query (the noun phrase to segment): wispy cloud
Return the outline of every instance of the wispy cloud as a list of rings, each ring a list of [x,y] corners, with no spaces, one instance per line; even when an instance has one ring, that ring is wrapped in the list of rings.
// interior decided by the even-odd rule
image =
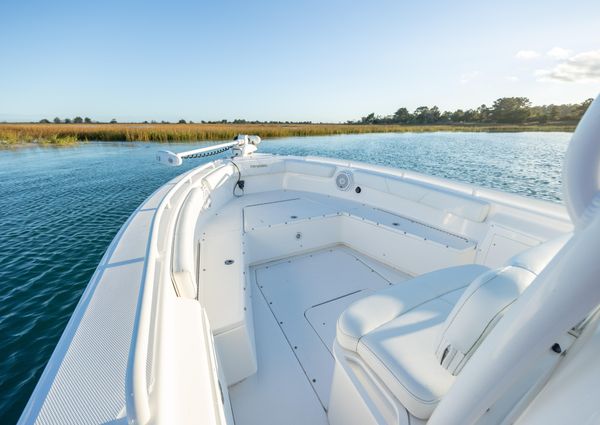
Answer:
[[[546,54],[546,55],[555,59],[567,59],[570,55],[571,57],[571,52],[570,50],[559,47],[553,47],[553,48],[549,50]]]
[[[541,56],[542,55],[538,52],[534,50],[521,50],[516,53],[515,57],[518,59],[527,60],[535,59]]]
[[[506,80],[511,82],[515,82],[519,81],[519,78],[516,76],[506,76],[505,78]]]
[[[550,69],[540,69],[535,72],[538,81],[547,82],[600,82],[600,50],[594,50],[592,51],[582,52],[562,61]]]
[[[460,76],[460,80],[459,80],[461,84],[467,84],[478,77],[481,73],[478,71],[472,71],[464,73]]]

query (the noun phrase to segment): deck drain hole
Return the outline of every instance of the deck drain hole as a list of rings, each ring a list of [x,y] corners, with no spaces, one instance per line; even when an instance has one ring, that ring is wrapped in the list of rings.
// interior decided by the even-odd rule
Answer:
[[[292,219],[296,219],[299,217],[295,215],[291,215],[290,218]]]
[[[399,226],[399,223],[395,222],[393,222],[392,225],[395,226]]]
[[[224,261],[224,264],[227,265],[231,265],[235,262],[234,261],[233,259],[228,259]]]

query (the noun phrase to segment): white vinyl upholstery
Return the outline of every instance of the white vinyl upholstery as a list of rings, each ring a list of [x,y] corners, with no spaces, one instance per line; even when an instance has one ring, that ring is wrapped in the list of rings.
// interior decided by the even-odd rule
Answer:
[[[484,201],[475,198],[451,194],[431,190],[420,201],[421,203],[464,218],[477,222],[483,222],[488,215],[490,208],[490,204]]]
[[[466,286],[479,275],[487,271],[487,267],[479,265],[465,265],[432,272],[390,287],[354,303],[339,317],[337,324],[337,341],[344,349],[357,353],[371,370],[380,378],[394,395],[412,415],[425,419],[429,417],[439,400],[445,393],[454,379],[435,359],[435,343],[444,321]]]
[[[467,265],[448,268],[424,274],[408,281],[390,287],[357,301],[348,307],[338,319],[336,340],[340,347],[358,355],[362,361],[383,383],[412,416],[426,420],[449,389],[457,375],[481,342],[505,312],[550,261],[568,240],[568,236],[547,242],[511,259],[507,266],[494,270],[481,265]]]
[[[466,265],[430,272],[380,291],[375,294],[361,299],[352,304],[339,318],[337,322],[337,339],[341,346],[352,351],[356,351],[360,339],[365,335],[384,324],[414,308],[428,301],[469,285],[474,278],[488,270],[486,266],[476,265]]]
[[[387,179],[387,184],[389,192],[406,199],[473,221],[478,222],[484,222],[490,211],[490,206],[489,202],[469,196],[463,195],[458,193],[444,192],[419,183],[394,179]]]
[[[440,333],[436,350],[437,361],[453,375],[457,375],[498,320],[502,317],[504,310],[510,306],[533,280],[536,276],[529,271],[522,268],[511,266],[490,271],[475,279],[463,294],[449,316]]]
[[[567,241],[570,235],[548,241],[513,257],[508,263],[508,266],[494,270],[484,274],[472,282],[453,309],[441,331],[436,350],[436,356],[440,364],[452,374],[457,375],[478,347],[511,305],[525,290],[552,259]]]
[[[571,237],[572,233],[570,233],[548,241],[527,250],[513,257],[509,262],[510,265],[523,268],[528,270],[536,275],[540,274],[553,257],[557,254]]]

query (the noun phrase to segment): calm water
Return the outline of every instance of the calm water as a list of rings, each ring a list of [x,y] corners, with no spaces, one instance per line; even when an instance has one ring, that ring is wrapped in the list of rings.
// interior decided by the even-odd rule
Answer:
[[[176,175],[207,160],[191,160],[178,169],[162,166],[154,162],[154,152],[165,145],[145,143],[93,143],[74,147],[0,150],[0,419],[4,425],[16,422],[93,271],[116,232],[135,208],[158,187]],[[570,133],[481,134],[471,133],[430,133],[426,134],[383,134],[281,139],[263,142],[259,151],[267,153],[325,156],[355,160],[408,169],[560,203],[560,168]],[[182,151],[191,145],[169,145],[171,150]]]

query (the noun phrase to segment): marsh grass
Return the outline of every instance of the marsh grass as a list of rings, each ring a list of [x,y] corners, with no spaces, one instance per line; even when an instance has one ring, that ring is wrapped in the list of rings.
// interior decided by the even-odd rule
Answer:
[[[272,138],[298,136],[309,136],[390,132],[432,132],[439,131],[468,132],[510,132],[533,131],[574,131],[574,125],[399,125],[366,125],[344,124],[145,124],[126,123],[122,124],[0,124],[0,143],[9,144],[34,143],[60,145],[65,144],[72,144],[78,141],[153,141],[157,142],[215,140],[224,140],[231,139],[238,134],[257,134],[263,138]]]
[[[49,137],[43,138],[38,140],[37,143],[43,144],[56,145],[71,145],[79,142],[76,136],[70,135],[50,135]]]
[[[67,145],[71,145],[77,143],[78,139],[75,135],[50,133],[44,134],[33,131],[29,131],[21,129],[5,128],[7,125],[0,125],[0,145],[36,144],[47,145],[54,145],[58,146]]]

